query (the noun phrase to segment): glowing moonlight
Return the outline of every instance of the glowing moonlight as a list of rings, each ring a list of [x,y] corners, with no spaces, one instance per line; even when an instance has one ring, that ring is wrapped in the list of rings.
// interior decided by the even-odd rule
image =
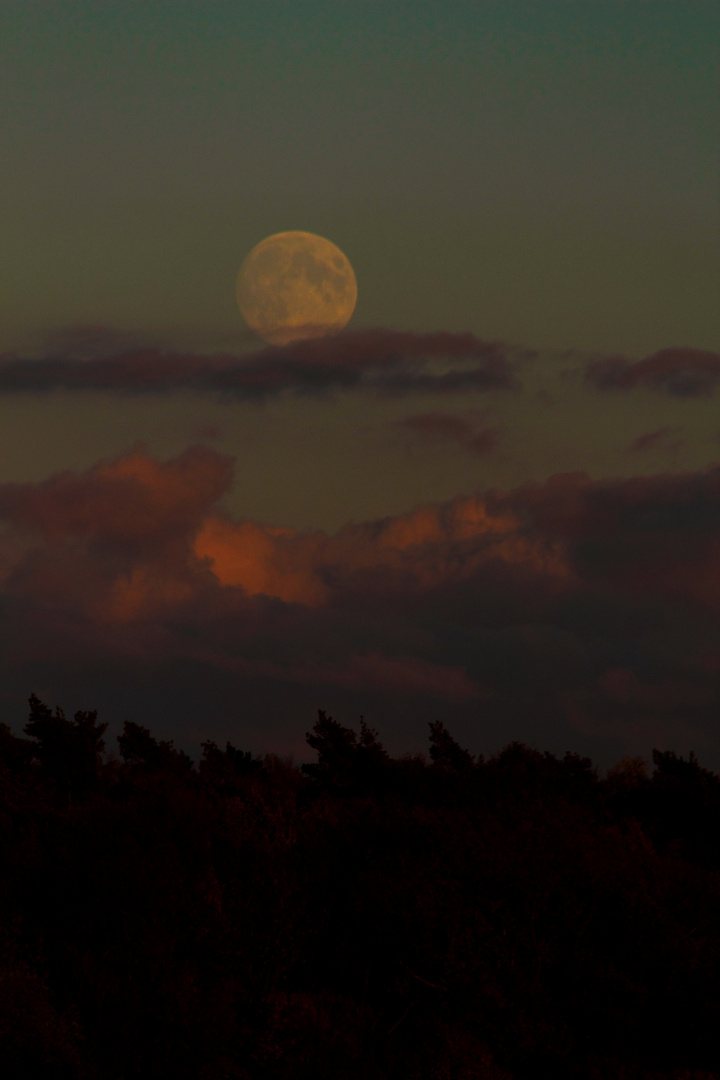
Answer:
[[[357,300],[357,283],[351,264],[341,250],[328,240],[307,232],[291,231],[276,234],[264,239],[248,254],[239,271],[237,281],[237,300],[242,314],[249,326],[269,343],[283,345],[301,339],[320,337],[342,330],[352,315]]]

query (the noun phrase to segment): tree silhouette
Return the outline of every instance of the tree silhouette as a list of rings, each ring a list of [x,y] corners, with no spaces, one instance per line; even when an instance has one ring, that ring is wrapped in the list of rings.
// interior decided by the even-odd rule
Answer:
[[[446,728],[443,722],[439,720],[429,724],[430,730],[430,756],[433,763],[438,769],[453,772],[462,772],[471,769],[475,763],[471,754],[465,749],[461,748]]]
[[[321,711],[307,739],[318,760],[301,768],[269,753],[262,761],[231,745],[205,741],[197,772],[186,755],[131,721],[118,737],[122,760],[97,767],[104,729],[90,712],[69,720],[32,698],[27,741],[0,729],[0,970],[0,1074],[10,1080],[36,1075],[55,1080],[368,1080],[514,1080],[545,1075],[571,1080],[720,1080],[720,876],[715,855],[720,828],[720,778],[671,752],[655,753],[652,779],[632,764],[599,781],[589,759],[568,752],[562,759],[516,742],[483,761],[460,748],[441,721],[430,726],[430,756],[391,758],[363,718],[356,732]],[[90,798],[58,801],[57,791],[82,791],[78,761],[99,778]]]
[[[29,765],[35,754],[35,744],[30,740],[22,739],[14,735],[10,727],[4,723],[0,723],[0,767],[4,768],[12,775],[17,775],[23,773]]]
[[[51,1002],[47,987],[39,977],[20,962],[16,961],[0,965],[0,1057],[4,1077],[11,1080],[34,1076],[42,1077],[46,1080],[76,1080],[87,1075],[82,1059],[81,1042],[76,1026],[60,1015]]]
[[[693,857],[720,868],[720,778],[700,765],[692,751],[687,760],[671,751],[663,752],[653,749],[654,771],[650,787],[652,811],[650,827],[656,841],[663,845],[672,843],[693,852]]]
[[[341,725],[322,710],[318,710],[318,718],[313,727],[313,733],[306,732],[306,740],[309,746],[317,752],[318,759],[316,764],[305,764],[301,766],[302,772],[322,786],[336,789],[346,787],[351,780],[354,760],[357,746],[357,737],[354,731]]]
[[[152,737],[148,729],[134,722],[125,720],[123,727],[123,731],[117,738],[122,758],[128,766],[142,772],[149,772],[165,770],[173,772],[186,772],[192,769],[192,761],[183,751],[175,749],[172,741],[159,741]]]
[[[367,725],[363,717],[360,717],[360,734],[355,751],[353,763],[355,776],[360,784],[373,787],[378,784],[387,768],[390,760],[388,755],[378,738],[378,732]]]
[[[55,714],[33,694],[29,699],[30,715],[23,731],[36,740],[33,756],[39,761],[42,775],[54,785],[61,800],[81,796],[97,785],[99,771],[104,743],[103,735],[108,724],[97,724],[97,711],[77,711],[72,722],[66,719],[62,709],[56,707]]]
[[[649,780],[647,764],[642,757],[625,757],[608,770],[608,776],[618,787],[629,788],[634,788]]]
[[[340,724],[322,710],[318,710],[318,719],[313,728],[313,733],[306,733],[306,741],[318,754],[318,763],[302,765],[300,770],[315,782],[316,787],[351,794],[360,794],[372,790],[381,784],[385,768],[389,761],[388,756],[378,739],[376,731],[368,726],[361,716],[359,740],[355,731]]]
[[[202,755],[199,765],[199,773],[204,780],[227,795],[235,794],[239,788],[239,781],[247,777],[258,777],[265,772],[262,760],[254,757],[250,751],[241,751],[227,740],[225,750],[220,750],[215,742],[209,740],[201,743]]]

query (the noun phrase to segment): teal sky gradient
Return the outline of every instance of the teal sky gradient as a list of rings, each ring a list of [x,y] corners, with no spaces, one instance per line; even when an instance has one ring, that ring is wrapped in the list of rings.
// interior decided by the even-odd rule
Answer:
[[[326,235],[346,251],[357,271],[360,293],[353,325],[462,330],[536,347],[643,352],[673,344],[715,348],[720,330],[719,80],[720,12],[712,3],[603,3],[293,2],[115,2],[6,0],[0,12],[0,121],[4,150],[0,194],[0,346],[67,323],[99,323],[208,347],[243,334],[233,294],[234,274],[247,251],[268,233],[298,228]]]

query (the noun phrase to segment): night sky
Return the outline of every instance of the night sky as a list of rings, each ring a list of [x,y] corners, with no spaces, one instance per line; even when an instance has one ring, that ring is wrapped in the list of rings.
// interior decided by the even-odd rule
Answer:
[[[395,754],[425,748],[429,721],[441,719],[472,752],[491,752],[517,739],[543,750],[584,752],[603,765],[656,748],[695,753],[710,768],[720,768],[720,15],[714,1],[386,0],[3,0],[0,12],[0,697],[4,719],[20,730],[30,692],[67,710],[96,708],[115,732],[132,719],[196,755],[203,738],[309,759],[304,737],[320,707],[353,727],[362,715]],[[266,236],[290,229],[317,233],[342,249],[358,277],[358,306],[342,334],[280,347],[268,346],[245,325],[235,299],[235,278],[248,252]]]

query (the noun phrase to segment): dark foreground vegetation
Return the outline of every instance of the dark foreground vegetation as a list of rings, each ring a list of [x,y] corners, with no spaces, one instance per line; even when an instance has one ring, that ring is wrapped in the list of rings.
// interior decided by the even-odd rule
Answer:
[[[0,724],[0,1074],[7,1080],[30,1077],[111,1080],[266,1080],[566,1080],[709,1080],[720,1075],[720,779],[691,760],[655,751],[652,777],[639,760],[623,762],[601,780],[589,760],[569,753],[562,760],[515,742],[488,760],[471,758],[440,722],[431,726],[429,755],[391,759],[364,723],[357,734],[321,713],[308,739],[318,763],[303,766],[205,742],[199,765],[137,724],[126,722],[115,757],[104,753],[104,727],[91,712],[68,720],[33,697],[24,740]]]

